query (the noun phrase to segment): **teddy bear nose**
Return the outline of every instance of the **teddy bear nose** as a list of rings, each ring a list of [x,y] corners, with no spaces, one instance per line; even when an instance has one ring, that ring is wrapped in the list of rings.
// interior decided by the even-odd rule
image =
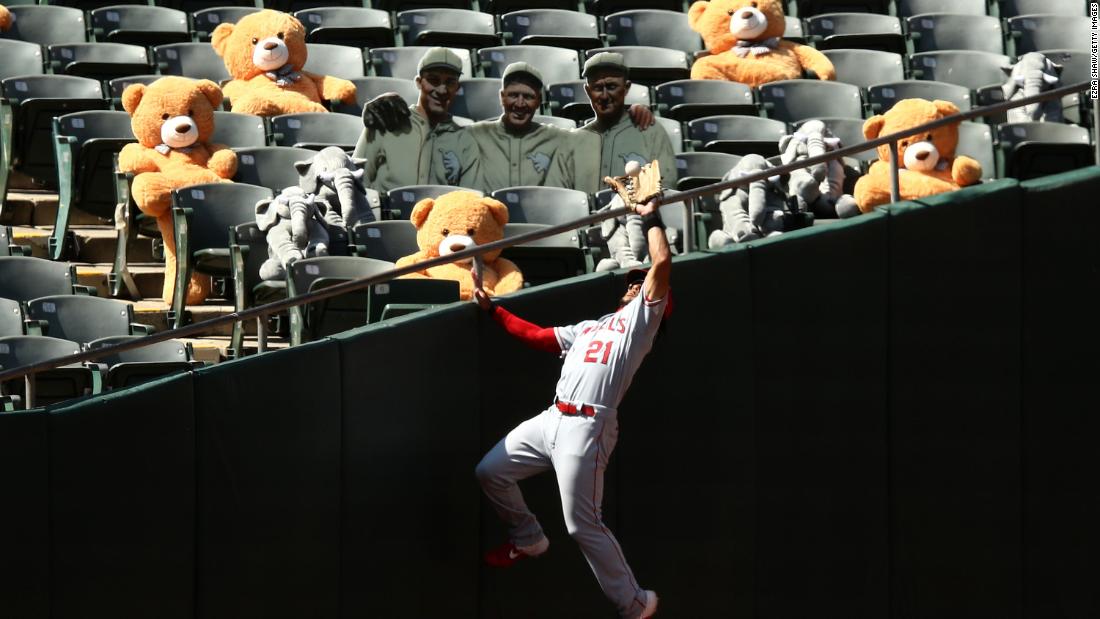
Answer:
[[[743,19],[749,19],[753,17],[753,13],[750,11],[746,10],[741,13],[740,17]]]
[[[457,252],[465,249],[466,245],[462,243],[456,243],[451,243],[450,248],[452,252]]]
[[[916,154],[916,158],[921,161],[927,159],[930,154],[928,151],[922,151],[917,153]]]
[[[278,45],[274,42],[268,42],[263,45],[264,49],[269,51],[275,49]]]
[[[175,131],[182,134],[190,131],[192,126],[188,123],[183,123],[176,126]]]

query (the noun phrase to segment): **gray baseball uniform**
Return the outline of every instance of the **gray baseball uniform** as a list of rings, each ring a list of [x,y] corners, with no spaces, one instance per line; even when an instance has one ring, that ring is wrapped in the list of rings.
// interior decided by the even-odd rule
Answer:
[[[512,541],[519,546],[529,546],[545,537],[535,515],[529,511],[516,482],[552,468],[557,477],[567,529],[580,546],[603,591],[624,617],[635,618],[644,610],[646,598],[626,562],[618,542],[602,521],[603,476],[618,436],[617,407],[652,344],[664,312],[667,298],[650,302],[641,294],[614,313],[570,326],[556,327],[554,333],[565,360],[556,389],[556,402],[542,413],[520,424],[485,455],[475,471],[484,490],[500,517],[509,525]]]

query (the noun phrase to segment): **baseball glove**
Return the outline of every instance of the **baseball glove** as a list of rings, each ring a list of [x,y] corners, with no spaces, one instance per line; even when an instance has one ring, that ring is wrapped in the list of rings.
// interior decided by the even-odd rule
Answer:
[[[627,206],[634,210],[645,204],[650,200],[661,195],[662,189],[658,159],[640,167],[636,175],[627,175],[616,177],[605,177],[604,182],[613,188]]]

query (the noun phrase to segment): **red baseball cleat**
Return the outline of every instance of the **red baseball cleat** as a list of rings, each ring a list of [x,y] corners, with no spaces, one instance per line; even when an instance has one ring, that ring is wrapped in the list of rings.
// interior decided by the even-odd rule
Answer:
[[[518,546],[510,541],[486,552],[484,556],[485,562],[492,567],[505,568],[510,567],[520,560],[526,557],[537,557],[546,552],[549,545],[548,539],[544,537],[539,541],[528,546]]]
[[[639,617],[639,619],[648,619],[657,615],[658,599],[656,592],[649,590],[645,590],[646,597],[647,601],[642,613]]]

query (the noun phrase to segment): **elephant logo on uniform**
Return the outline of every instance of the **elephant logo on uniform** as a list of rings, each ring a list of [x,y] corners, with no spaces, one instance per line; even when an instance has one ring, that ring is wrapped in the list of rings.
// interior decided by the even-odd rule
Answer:
[[[451,185],[455,185],[459,182],[461,171],[461,164],[458,155],[454,151],[439,149],[442,156],[442,161],[447,181]]]
[[[626,163],[632,161],[636,161],[639,165],[643,166],[649,163],[649,160],[641,154],[635,152],[631,152],[626,154],[621,154],[620,157],[623,161],[624,167]]]
[[[530,160],[536,172],[541,174],[546,172],[548,170],[551,160],[550,156],[541,152],[536,152],[526,156],[526,159]]]

